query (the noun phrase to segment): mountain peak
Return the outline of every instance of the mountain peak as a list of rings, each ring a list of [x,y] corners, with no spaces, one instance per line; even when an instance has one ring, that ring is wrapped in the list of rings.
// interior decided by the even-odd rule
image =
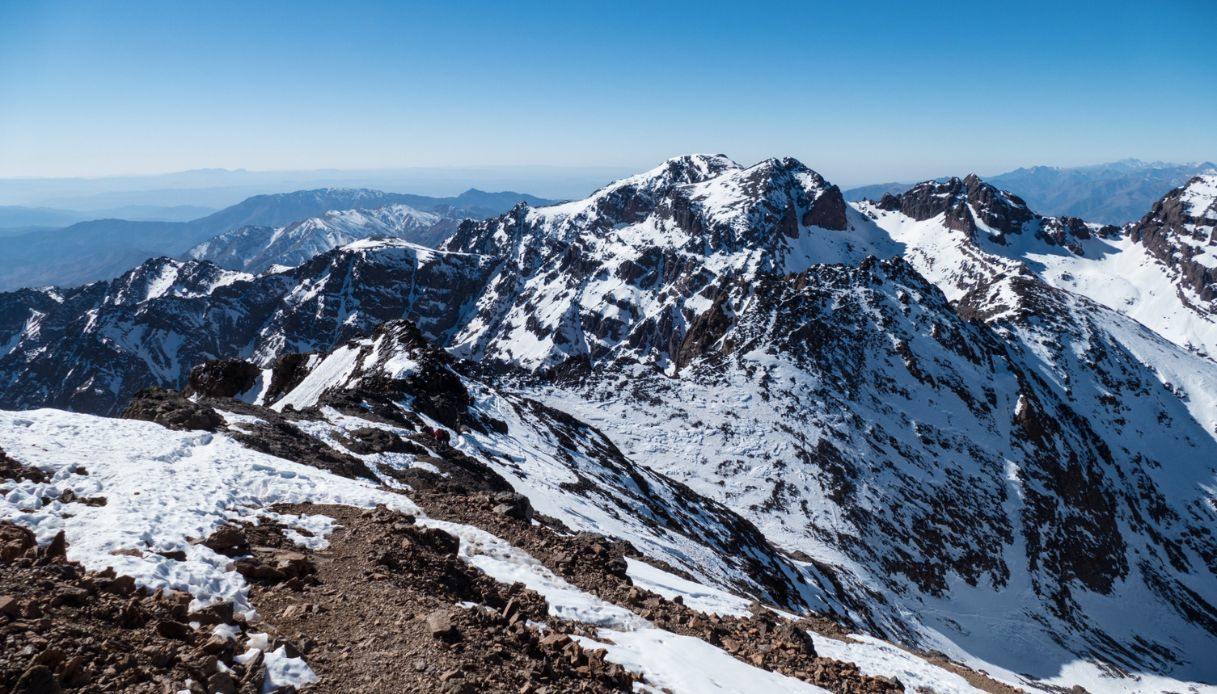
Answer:
[[[1194,293],[1201,303],[1208,303],[1211,310],[1217,310],[1217,173],[1193,176],[1187,183],[1164,195],[1143,218],[1129,226],[1129,235],[1133,241],[1141,244],[1162,263],[1178,272],[1185,286]]]
[[[917,184],[902,194],[885,194],[878,204],[881,209],[899,212],[918,221],[944,215],[947,228],[973,233],[981,226],[998,235],[1020,233],[1024,225],[1038,217],[1021,198],[986,182],[973,172],[962,178],[954,177],[941,181],[930,180]]]
[[[670,158],[659,166],[641,174],[624,180],[630,181],[634,180],[651,181],[666,185],[685,183],[695,183],[716,177],[727,171],[740,168],[738,164],[724,155],[690,154]]]
[[[794,172],[801,171],[812,171],[808,167],[799,160],[793,157],[784,156],[782,157],[769,157],[759,162],[750,168],[760,168],[765,167],[777,170]]]

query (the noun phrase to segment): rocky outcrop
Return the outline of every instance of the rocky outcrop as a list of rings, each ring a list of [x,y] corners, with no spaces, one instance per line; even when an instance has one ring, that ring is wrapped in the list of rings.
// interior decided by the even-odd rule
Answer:
[[[1127,232],[1134,241],[1143,245],[1147,251],[1169,268],[1178,273],[1181,285],[1196,298],[1204,309],[1210,312],[1217,311],[1217,203],[1217,173],[1194,178],[1186,185],[1174,190],[1159,200],[1143,218],[1129,226]]]
[[[276,401],[296,387],[308,373],[311,358],[316,355],[296,353],[282,354],[276,359],[271,367],[271,379],[266,391],[262,396],[265,402],[272,402]]]
[[[137,392],[120,416],[126,419],[137,419],[155,422],[170,429],[215,431],[222,425],[224,420],[213,408],[193,402],[180,393],[160,388],[148,388]]]
[[[307,435],[288,420],[266,413],[265,420],[257,424],[229,432],[233,437],[253,450],[325,470],[346,477],[374,480],[378,479],[363,461],[335,449],[317,438]]]
[[[802,222],[805,226],[816,226],[833,230],[844,231],[848,228],[847,206],[840,190],[836,185],[831,185],[826,191],[815,199],[810,208],[804,215]]]
[[[919,184],[900,194],[885,194],[877,205],[882,209],[899,212],[918,221],[930,219],[942,215],[948,228],[971,233],[976,232],[978,223],[1001,234],[1021,234],[1025,225],[1037,217],[1021,198],[986,183],[973,173],[962,179],[953,177],[943,181],[929,181]]]
[[[1076,255],[1086,255],[1081,241],[1097,236],[1101,238],[1116,238],[1119,234],[1119,228],[1111,226],[1104,226],[1094,230],[1084,221],[1075,217],[1052,217],[1043,219],[1038,234],[1040,238],[1052,245],[1063,247]]]
[[[188,379],[187,388],[183,391],[185,395],[197,394],[202,396],[232,398],[251,390],[261,374],[261,369],[249,362],[238,359],[227,359],[200,364],[191,369]]]

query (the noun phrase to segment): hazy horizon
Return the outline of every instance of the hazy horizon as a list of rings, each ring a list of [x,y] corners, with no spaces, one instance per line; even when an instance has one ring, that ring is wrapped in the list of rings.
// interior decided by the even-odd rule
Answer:
[[[647,170],[661,163],[657,161],[635,167],[592,167],[540,165],[485,167],[407,167],[363,170],[326,168],[293,170],[201,169],[148,174],[83,177],[58,177],[0,178],[0,206],[87,211],[110,211],[126,207],[205,207],[213,210],[232,205],[251,196],[320,188],[367,188],[440,197],[454,196],[473,188],[495,193],[508,191],[555,199],[579,199],[611,181]],[[922,179],[843,181],[821,171],[831,181],[847,189],[977,173],[983,177],[995,177],[1016,169],[1001,171],[944,171]],[[1205,163],[1200,160],[1192,162],[1140,162],[1149,166]],[[1079,166],[1084,168],[1123,163],[1124,159]],[[1056,166],[1048,161],[1025,166]],[[756,162],[739,162],[746,166]]]

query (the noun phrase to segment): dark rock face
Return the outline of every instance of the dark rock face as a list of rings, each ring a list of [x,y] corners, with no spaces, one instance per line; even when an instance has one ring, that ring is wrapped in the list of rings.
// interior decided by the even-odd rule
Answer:
[[[1143,245],[1154,257],[1179,274],[1183,286],[1194,293],[1206,311],[1217,311],[1217,268],[1202,262],[1196,257],[1207,253],[1212,254],[1217,245],[1217,194],[1198,192],[1206,186],[1217,191],[1217,174],[1204,177],[1196,177],[1185,186],[1176,189],[1159,200],[1142,219],[1128,227],[1128,234],[1134,241]]]
[[[1091,238],[1096,235],[1109,238],[1119,233],[1118,229],[1114,227],[1102,227],[1095,235],[1082,219],[1074,217],[1045,218],[1038,233],[1041,238],[1053,245],[1064,247],[1076,255],[1084,255],[1084,250],[1080,241]]]
[[[275,361],[272,367],[271,381],[264,398],[268,402],[276,401],[299,384],[308,373],[310,358],[315,355],[295,353],[280,355]]]
[[[20,289],[15,291],[0,293],[0,357],[3,357],[6,351],[28,326],[31,320],[36,320],[56,310],[59,306],[56,294],[49,290]]]
[[[406,441],[393,432],[373,427],[363,427],[346,432],[350,440],[347,445],[352,451],[362,454],[370,454],[388,452],[421,454],[426,450],[417,445]]]
[[[203,396],[231,398],[248,391],[253,387],[261,371],[258,367],[251,363],[240,359],[227,359],[201,364],[191,369],[185,394],[196,393]]]
[[[840,190],[836,185],[833,185],[815,200],[803,219],[804,224],[810,226],[817,226],[827,229],[842,231],[847,229],[848,223],[846,211],[847,206]]]
[[[986,183],[973,173],[961,180],[954,177],[942,182],[928,181],[917,185],[899,195],[885,194],[878,204],[881,209],[899,212],[918,221],[930,219],[945,214],[945,224],[949,228],[970,233],[976,232],[978,221],[1003,234],[1017,234],[1022,232],[1025,225],[1036,217],[1021,198]]]
[[[700,314],[694,319],[675,353],[675,363],[678,370],[683,368],[697,359],[708,355],[717,342],[725,336],[732,323],[732,319],[729,314],[730,308],[727,304],[728,292],[721,291],[716,294],[714,302],[708,310]],[[719,348],[729,353],[731,347],[724,345]]]
[[[229,431],[230,435],[253,450],[332,472],[341,476],[379,481],[377,477],[361,460],[337,450],[316,438],[309,436],[285,419],[273,417],[269,412],[264,413],[269,421],[249,427],[241,431]]]
[[[968,201],[977,218],[988,226],[1007,234],[1021,233],[1025,224],[1033,220],[1035,216],[1022,199],[1015,195],[998,189],[984,182],[974,174],[970,174],[963,181]]]
[[[216,431],[223,423],[223,419],[213,408],[192,402],[179,393],[159,388],[149,388],[137,392],[121,415],[126,419],[137,419],[155,422],[171,429]]]

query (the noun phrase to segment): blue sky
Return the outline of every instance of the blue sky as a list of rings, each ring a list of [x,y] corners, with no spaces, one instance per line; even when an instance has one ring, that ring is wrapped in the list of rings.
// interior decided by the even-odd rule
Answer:
[[[1217,158],[1217,3],[1207,0],[1142,3],[1033,2],[665,3],[401,2],[36,2],[0,0],[0,177],[150,173],[205,167],[276,169],[540,164],[645,168],[675,153],[721,151],[746,164],[770,155],[793,155],[844,185],[972,171],[993,173],[1027,163],[1084,164],[1129,157],[1181,161]]]

